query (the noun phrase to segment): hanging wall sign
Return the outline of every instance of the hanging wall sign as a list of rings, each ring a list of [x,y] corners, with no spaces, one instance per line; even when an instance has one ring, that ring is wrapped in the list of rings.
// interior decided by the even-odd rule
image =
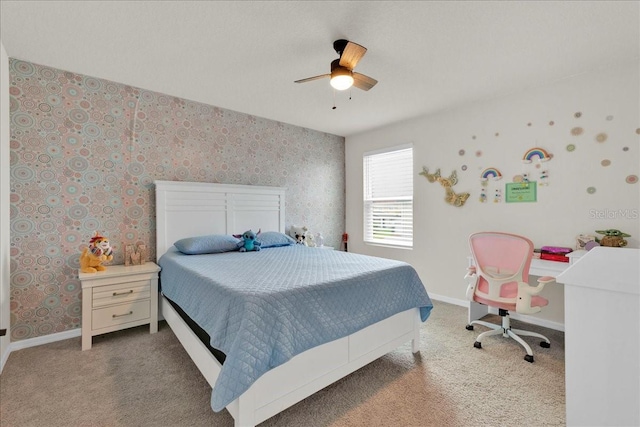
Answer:
[[[505,193],[505,201],[508,203],[531,202],[537,202],[536,183],[535,181],[530,181],[530,182],[512,183],[507,183]]]

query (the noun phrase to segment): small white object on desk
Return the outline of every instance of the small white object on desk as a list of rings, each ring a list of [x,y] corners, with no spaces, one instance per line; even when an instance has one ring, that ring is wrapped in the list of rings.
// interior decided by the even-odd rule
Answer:
[[[140,265],[126,266],[122,265],[106,266],[106,270],[95,273],[88,273],[80,272],[79,277],[82,288],[82,350],[91,349],[93,336],[145,324],[150,324],[150,333],[156,333],[158,329],[158,274],[160,267],[151,261]]]

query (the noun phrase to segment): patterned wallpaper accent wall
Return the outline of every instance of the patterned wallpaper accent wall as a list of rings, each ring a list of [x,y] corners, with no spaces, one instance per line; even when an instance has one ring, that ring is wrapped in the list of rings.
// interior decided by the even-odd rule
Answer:
[[[105,234],[116,248],[114,263],[123,263],[123,242],[145,244],[150,250],[149,259],[155,259],[155,230],[154,179],[286,187],[286,225],[307,225],[312,230],[322,232],[328,245],[337,246],[344,228],[345,197],[344,184],[344,138],[92,77],[55,69],[19,60],[10,59],[11,158],[11,285],[11,339],[17,341],[81,327],[81,290],[77,272],[79,254],[95,230]]]

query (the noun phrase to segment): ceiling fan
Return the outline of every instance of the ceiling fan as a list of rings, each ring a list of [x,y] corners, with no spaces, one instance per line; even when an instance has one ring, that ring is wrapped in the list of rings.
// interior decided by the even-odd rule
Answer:
[[[302,83],[324,78],[329,77],[331,86],[338,90],[345,90],[353,86],[359,89],[367,91],[377,84],[377,80],[363,74],[359,73],[353,71],[357,64],[367,51],[366,48],[356,43],[344,39],[334,40],[333,47],[340,57],[331,62],[331,73],[307,78],[295,81],[295,83]]]

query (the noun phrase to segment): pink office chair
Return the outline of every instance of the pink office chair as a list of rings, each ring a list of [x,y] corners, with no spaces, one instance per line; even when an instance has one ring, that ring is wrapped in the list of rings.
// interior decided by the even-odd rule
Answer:
[[[479,320],[472,321],[466,328],[473,331],[475,323],[492,329],[478,335],[474,344],[475,348],[482,348],[481,342],[488,336],[501,334],[514,339],[524,347],[527,353],[524,358],[528,362],[534,362],[533,353],[530,346],[519,336],[531,336],[543,339],[540,346],[550,348],[550,341],[544,336],[538,333],[511,328],[510,323],[509,311],[525,314],[537,313],[548,304],[548,300],[538,295],[547,283],[552,282],[555,278],[547,276],[540,278],[537,286],[530,286],[528,282],[528,274],[533,254],[533,243],[527,238],[513,234],[497,232],[482,232],[473,234],[468,238],[475,266],[470,267],[465,278],[468,282],[467,299],[498,309],[498,313],[502,318],[502,324],[499,325]]]

